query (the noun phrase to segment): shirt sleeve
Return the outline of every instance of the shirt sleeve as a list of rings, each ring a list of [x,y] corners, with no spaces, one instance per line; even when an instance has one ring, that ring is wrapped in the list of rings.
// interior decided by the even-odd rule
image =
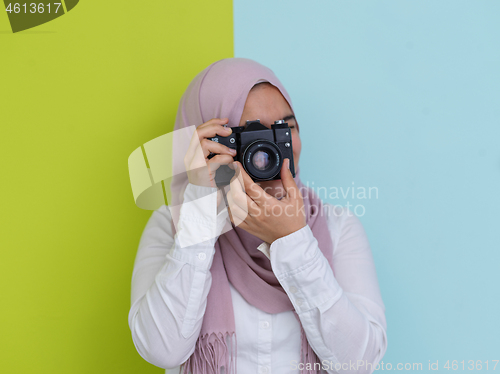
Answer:
[[[131,304],[128,320],[134,344],[140,356],[152,364],[165,369],[174,368],[186,361],[193,352],[200,332],[212,279],[210,269],[215,251],[214,246],[227,217],[227,209],[223,209],[217,215],[217,189],[188,184],[184,196],[184,203],[181,208],[175,238],[172,234],[170,208],[164,205],[153,213],[142,234],[134,265],[132,277]]]
[[[371,250],[366,234],[360,221],[351,211],[346,208],[324,204],[328,215],[328,225],[334,246],[333,259],[333,271],[318,245],[308,225],[301,229],[272,243],[270,251],[273,271],[290,299],[298,315],[312,349],[316,352],[322,364],[322,368],[329,373],[372,373],[386,352],[387,346],[385,308],[382,300]]]

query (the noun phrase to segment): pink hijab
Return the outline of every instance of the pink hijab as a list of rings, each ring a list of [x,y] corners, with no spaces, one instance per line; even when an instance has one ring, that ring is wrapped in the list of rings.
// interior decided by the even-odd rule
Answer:
[[[234,225],[232,229],[220,235],[215,245],[215,253],[211,268],[212,282],[200,334],[196,344],[194,352],[181,368],[181,374],[220,374],[220,367],[225,367],[225,374],[236,374],[236,340],[234,314],[229,284],[229,281],[247,302],[268,313],[279,313],[292,310],[300,325],[300,320],[289,298],[274,274],[269,259],[257,249],[263,240]],[[229,126],[238,126],[249,91],[257,83],[268,82],[278,88],[293,110],[290,98],[285,89],[271,70],[252,60],[240,58],[231,58],[215,62],[198,74],[189,85],[180,102],[174,130],[178,130],[190,126],[198,126],[213,118],[229,118]],[[306,221],[318,243],[319,248],[332,267],[333,246],[325,216],[322,212],[322,202],[311,189],[304,186],[299,177],[299,168],[297,168],[295,180],[303,196],[306,214]],[[171,188],[173,205],[180,205],[188,180],[183,164],[183,156],[174,161]],[[305,367],[318,367],[313,363],[319,363],[319,359],[308,343],[306,335],[301,324],[301,347],[300,358]],[[188,136],[176,136],[173,146],[175,155],[184,155],[190,142]],[[316,373],[319,371],[303,369],[303,373]]]

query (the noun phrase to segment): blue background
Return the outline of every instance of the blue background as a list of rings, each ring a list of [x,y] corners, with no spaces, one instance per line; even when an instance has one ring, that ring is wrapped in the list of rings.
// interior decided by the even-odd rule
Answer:
[[[500,270],[500,146],[500,1],[365,1],[252,1],[234,0],[235,56],[252,58],[273,69],[292,97],[303,143],[300,165],[302,181],[310,185],[343,188],[354,187],[377,187],[378,198],[324,198],[330,203],[355,206],[370,240],[385,305],[388,325],[388,350],[383,360],[392,364],[421,362],[426,372],[429,362],[439,361],[440,372],[447,360],[475,360],[489,361],[489,372],[500,357],[500,304],[499,300]]]

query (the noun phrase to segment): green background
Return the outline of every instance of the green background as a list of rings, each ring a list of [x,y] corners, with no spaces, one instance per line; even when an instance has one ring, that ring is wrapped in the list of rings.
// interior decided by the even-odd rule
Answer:
[[[143,360],[135,350],[128,324],[131,276],[140,235],[151,213],[135,207],[129,180],[127,160],[131,152],[144,143],[172,130],[179,99],[191,79],[206,66],[219,59],[233,56],[233,31],[232,2],[227,0],[179,2],[165,1],[132,2],[87,0],[81,2],[69,14],[32,29],[13,34],[5,11],[0,17],[0,121],[1,199],[0,246],[1,250],[0,373],[143,373],[164,371]]]

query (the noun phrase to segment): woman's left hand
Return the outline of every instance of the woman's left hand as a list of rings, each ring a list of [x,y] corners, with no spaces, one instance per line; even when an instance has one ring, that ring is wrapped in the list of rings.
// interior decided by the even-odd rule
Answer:
[[[243,229],[270,244],[277,239],[288,235],[306,226],[306,221],[302,196],[289,169],[289,159],[285,159],[280,172],[282,184],[286,193],[282,199],[278,200],[267,193],[251,179],[239,162],[233,163],[238,168],[230,183],[230,189],[227,194],[228,208],[232,222]]]

